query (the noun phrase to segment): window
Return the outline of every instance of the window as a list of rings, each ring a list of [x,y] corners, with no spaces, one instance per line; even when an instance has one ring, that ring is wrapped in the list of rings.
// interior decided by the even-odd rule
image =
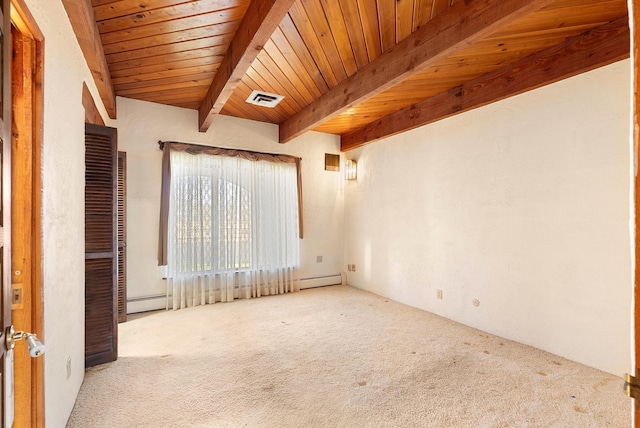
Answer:
[[[216,271],[245,269],[252,267],[252,235],[251,198],[248,190],[232,182],[219,178],[215,185],[218,189],[214,191],[213,179],[208,176],[186,176],[175,177],[176,188],[181,190],[180,199],[175,202],[184,208],[190,201],[196,201],[200,198],[200,206],[192,206],[187,209],[177,209],[174,217],[176,236],[173,245],[179,247],[177,251],[184,254],[190,247],[195,251],[202,250],[202,257],[196,257],[194,266],[184,262],[178,269],[182,272],[202,273]],[[237,249],[240,257],[232,257],[223,250],[232,247]]]
[[[299,266],[298,209],[296,164],[248,160],[236,157],[201,155],[193,155],[179,151],[171,151],[171,184],[168,232],[168,263],[169,277],[210,274],[221,272],[251,270],[255,271],[294,267]]]

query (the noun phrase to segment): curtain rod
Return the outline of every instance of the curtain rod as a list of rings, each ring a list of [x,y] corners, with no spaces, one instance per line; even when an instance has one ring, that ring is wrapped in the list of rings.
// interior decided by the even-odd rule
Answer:
[[[213,149],[230,150],[234,150],[240,152],[244,152],[252,154],[261,155],[280,156],[284,155],[285,156],[289,156],[301,159],[301,158],[286,154],[282,153],[275,153],[261,152],[243,149],[228,148],[191,143],[187,143],[175,141],[164,141],[158,140],[159,150],[164,150],[165,143],[170,143],[189,145],[193,146],[209,148]]]

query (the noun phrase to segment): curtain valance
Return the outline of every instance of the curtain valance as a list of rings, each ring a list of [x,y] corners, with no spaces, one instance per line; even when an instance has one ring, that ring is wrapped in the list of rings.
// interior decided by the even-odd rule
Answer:
[[[163,150],[162,171],[160,223],[158,253],[158,266],[167,266],[168,231],[170,190],[171,186],[171,172],[170,151],[177,151],[184,152],[193,155],[204,155],[236,157],[252,161],[262,161],[278,163],[295,163],[297,175],[299,238],[303,239],[303,210],[302,191],[301,158],[284,154],[272,154],[245,150],[231,149],[202,145],[169,141],[165,142],[159,140],[160,149]]]
[[[300,161],[300,158],[284,154],[275,154],[243,150],[225,148],[178,142],[168,142],[158,141],[162,151],[168,146],[172,150],[184,152],[194,155],[202,154],[232,157],[237,157],[253,161],[265,161],[279,163],[296,163]]]

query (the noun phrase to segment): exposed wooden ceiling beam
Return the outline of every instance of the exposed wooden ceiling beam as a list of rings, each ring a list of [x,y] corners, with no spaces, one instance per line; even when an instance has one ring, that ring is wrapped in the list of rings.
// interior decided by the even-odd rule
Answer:
[[[598,68],[629,57],[630,49],[628,18],[624,16],[602,26],[577,36],[572,37],[559,44],[524,58],[501,69],[487,74],[371,123],[341,137],[341,150],[345,151],[353,149],[381,138],[387,137],[467,111]]]
[[[354,105],[382,92],[440,60],[465,48],[471,43],[488,36],[509,23],[549,4],[552,0],[468,0],[455,2],[452,6],[373,61],[280,125],[280,142],[285,143],[341,113]]]
[[[64,6],[88,66],[91,72],[100,96],[107,112],[110,118],[116,119],[116,107],[115,94],[100,37],[95,21],[92,4],[90,0],[61,0]]]
[[[98,125],[105,126],[105,123],[99,111],[96,106],[94,99],[90,91],[85,82],[83,82],[82,103],[84,107],[85,111],[85,123],[95,124]]]
[[[291,7],[295,0],[253,0],[250,4],[208,91],[199,109],[199,128],[201,132],[206,132],[216,115],[220,112],[242,78],[258,54],[262,49]]]

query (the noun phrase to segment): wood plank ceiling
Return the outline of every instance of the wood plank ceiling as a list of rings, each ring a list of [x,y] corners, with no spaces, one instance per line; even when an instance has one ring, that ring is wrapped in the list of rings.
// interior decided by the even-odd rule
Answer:
[[[115,95],[200,110],[200,128],[205,131],[216,113],[279,124],[281,142],[286,142],[311,129],[341,135],[345,150],[601,66],[629,57],[627,0],[193,0],[92,0],[93,11]],[[284,100],[273,109],[244,102],[254,89],[284,95]]]

